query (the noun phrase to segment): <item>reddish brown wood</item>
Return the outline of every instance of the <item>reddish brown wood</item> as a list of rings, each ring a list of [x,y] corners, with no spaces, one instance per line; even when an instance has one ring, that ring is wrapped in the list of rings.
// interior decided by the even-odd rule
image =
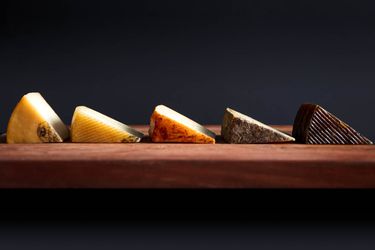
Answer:
[[[218,144],[212,145],[190,144],[161,144],[144,142],[133,144],[75,144],[71,143],[55,144],[20,144],[16,145],[0,144],[0,187],[14,188],[25,187],[135,187],[141,188],[168,187],[230,187],[285,187],[289,188],[302,187],[375,187],[375,147],[367,145],[308,145],[290,144],[234,145],[222,143],[218,136]],[[290,132],[291,126],[274,126],[284,131]],[[139,130],[147,131],[147,126],[136,126]],[[207,126],[218,133],[219,126]]]

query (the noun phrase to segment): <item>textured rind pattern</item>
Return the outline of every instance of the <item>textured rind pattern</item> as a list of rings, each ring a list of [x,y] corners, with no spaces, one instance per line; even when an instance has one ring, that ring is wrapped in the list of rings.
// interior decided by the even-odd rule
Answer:
[[[229,143],[236,144],[251,144],[274,143],[278,143],[291,142],[295,139],[281,132],[270,130],[269,128],[261,126],[255,123],[235,116],[227,110],[225,110],[222,126],[221,134],[225,141]]]
[[[215,138],[189,128],[178,122],[160,114],[158,112],[154,111],[151,117],[150,121],[150,125],[149,134],[153,142],[173,142],[194,143],[198,143],[215,144]]]
[[[141,138],[126,131],[114,128],[102,122],[95,119],[95,117],[89,115],[83,112],[76,111],[73,116],[71,127],[71,138],[72,142],[93,143],[131,143],[140,142]]]
[[[369,139],[363,136],[344,122],[339,119],[335,116],[318,105],[312,104],[303,104],[297,114],[293,130],[293,134],[296,134],[298,142],[309,144],[374,144]]]
[[[313,114],[307,134],[307,143],[312,144],[373,144],[370,140],[360,134],[348,125],[333,115],[322,108],[318,107]]]
[[[36,132],[41,142],[46,142],[44,143],[52,142],[56,143],[57,142],[62,142],[62,140],[61,138],[52,126],[47,122],[43,122],[38,125],[37,130]]]

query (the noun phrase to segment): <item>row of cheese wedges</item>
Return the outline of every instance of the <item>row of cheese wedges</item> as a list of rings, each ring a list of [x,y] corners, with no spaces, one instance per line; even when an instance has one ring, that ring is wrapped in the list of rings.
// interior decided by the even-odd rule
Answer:
[[[40,93],[35,92],[24,95],[13,111],[9,121],[6,136],[7,143],[23,143],[64,142],[70,138],[71,142],[90,143],[131,143],[140,142],[144,135],[139,131],[94,110],[84,106],[78,106],[74,112],[70,129],[63,122],[46,101]],[[300,108],[295,119],[293,130],[293,137],[229,108],[225,110],[221,131],[222,138],[229,143],[283,143],[296,141],[301,143],[314,144],[373,144],[370,140],[361,135],[345,123],[318,105],[312,104],[304,104]],[[154,108],[150,121],[149,135],[153,143],[154,142],[215,143],[215,133],[183,115],[163,105],[159,105]]]

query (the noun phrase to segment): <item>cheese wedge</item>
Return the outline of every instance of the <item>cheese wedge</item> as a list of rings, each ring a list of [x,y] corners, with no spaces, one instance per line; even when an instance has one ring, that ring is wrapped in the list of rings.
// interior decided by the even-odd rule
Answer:
[[[299,143],[312,144],[374,144],[369,139],[362,135],[337,117],[320,106],[315,104],[303,104],[298,111],[293,126],[293,135]]]
[[[33,93],[29,93],[23,96],[20,101],[16,106],[9,121],[7,131],[7,143],[32,143],[55,142],[62,142],[69,137],[69,131],[67,127],[59,117],[41,95],[40,93],[35,92]]]
[[[144,135],[140,132],[126,125],[107,116],[87,107],[83,106],[78,106],[75,110],[73,116],[71,126],[71,138],[72,142],[91,143],[128,143],[139,142]]]
[[[250,117],[229,108],[228,107],[225,111],[221,130],[221,134],[225,141],[229,143],[237,144],[274,143],[278,143],[291,142],[296,140],[294,138],[277,130],[258,121]]]
[[[170,142],[193,143],[215,143],[215,133],[207,129],[201,125],[177,112],[163,105],[159,105],[155,107],[150,120],[150,125],[149,134],[153,142]]]

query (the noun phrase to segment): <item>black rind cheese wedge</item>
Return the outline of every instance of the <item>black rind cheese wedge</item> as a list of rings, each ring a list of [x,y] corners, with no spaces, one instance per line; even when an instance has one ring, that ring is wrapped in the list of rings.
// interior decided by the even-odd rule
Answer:
[[[4,133],[1,134],[0,132],[0,143],[6,143],[6,134]]]
[[[308,144],[374,144],[369,139],[363,136],[344,122],[339,119],[335,116],[318,105],[314,104],[303,104],[298,111],[293,126],[293,136],[296,140],[296,142]]]

